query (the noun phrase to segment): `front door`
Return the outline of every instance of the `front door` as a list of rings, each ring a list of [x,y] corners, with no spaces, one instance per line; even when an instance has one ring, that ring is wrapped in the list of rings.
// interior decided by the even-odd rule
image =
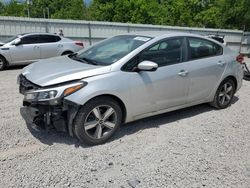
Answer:
[[[12,45],[10,48],[10,53],[13,64],[14,63],[32,62],[40,59],[40,47],[38,43],[38,35],[27,35],[29,36],[22,37],[21,40],[20,44],[16,45]]]
[[[173,38],[164,40],[152,46],[148,49],[142,52],[134,59],[129,63],[134,64],[137,60],[137,64],[145,60],[153,61],[158,64],[159,68],[153,72],[144,71],[128,73],[130,74],[131,95],[132,97],[131,99],[134,103],[135,112],[139,113],[135,115],[140,115],[146,113],[157,111],[181,105],[185,104],[187,100],[188,85],[189,81],[188,73],[186,70],[186,65],[184,62],[183,64],[185,51],[183,38]]]

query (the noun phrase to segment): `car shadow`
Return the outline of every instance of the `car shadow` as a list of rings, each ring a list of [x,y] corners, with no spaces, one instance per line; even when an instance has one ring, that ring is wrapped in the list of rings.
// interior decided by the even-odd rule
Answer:
[[[5,67],[7,68],[2,71],[15,70],[22,69],[26,66],[28,65],[13,65],[11,66]]]
[[[122,125],[117,133],[108,142],[108,143],[116,140],[121,139],[125,136],[134,134],[145,129],[155,128],[159,128],[161,126],[167,126],[167,124],[188,118],[194,116],[198,115],[205,112],[213,111],[218,110],[207,104],[202,104],[200,105],[194,106],[174,111],[154,116],[146,118],[129,123]],[[47,131],[36,126],[26,121],[27,126],[32,135],[36,138],[42,143],[48,145],[52,145],[55,143],[63,143],[69,145],[73,145],[78,148],[79,147],[85,148],[92,147],[80,142],[77,138],[69,136],[69,134],[55,131],[57,130],[51,130]],[[234,96],[232,103],[232,105],[236,103],[239,99],[238,97]]]

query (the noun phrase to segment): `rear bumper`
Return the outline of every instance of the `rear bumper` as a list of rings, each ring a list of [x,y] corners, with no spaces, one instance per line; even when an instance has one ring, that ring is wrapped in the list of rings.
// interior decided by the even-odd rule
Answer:
[[[237,77],[236,76],[237,79],[237,86],[236,91],[238,91],[242,86],[243,79],[244,75],[244,68],[242,65],[238,67],[240,68],[237,70],[237,75],[236,73]]]

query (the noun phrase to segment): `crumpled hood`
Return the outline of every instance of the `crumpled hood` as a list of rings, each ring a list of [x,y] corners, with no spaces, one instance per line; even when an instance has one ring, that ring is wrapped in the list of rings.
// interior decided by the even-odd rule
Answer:
[[[29,80],[35,84],[39,85],[40,86],[47,86],[61,83],[69,81],[76,80],[97,75],[104,74],[110,72],[110,66],[99,66],[82,63],[71,59],[67,56],[62,56],[58,57],[41,60],[28,66],[23,69],[22,74]]]

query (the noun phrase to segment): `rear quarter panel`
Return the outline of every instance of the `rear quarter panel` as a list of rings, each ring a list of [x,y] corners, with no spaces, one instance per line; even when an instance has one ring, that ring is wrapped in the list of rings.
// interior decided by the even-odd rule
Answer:
[[[224,57],[226,62],[226,66],[223,74],[221,78],[217,84],[216,85],[214,89],[214,90],[209,98],[210,98],[210,101],[212,101],[217,90],[217,89],[223,80],[230,76],[232,76],[236,78],[237,82],[237,86],[236,91],[237,91],[241,88],[243,76],[244,72],[242,64],[241,64],[236,61],[236,57],[240,54],[238,53],[233,51],[227,47],[225,45],[224,50]]]

